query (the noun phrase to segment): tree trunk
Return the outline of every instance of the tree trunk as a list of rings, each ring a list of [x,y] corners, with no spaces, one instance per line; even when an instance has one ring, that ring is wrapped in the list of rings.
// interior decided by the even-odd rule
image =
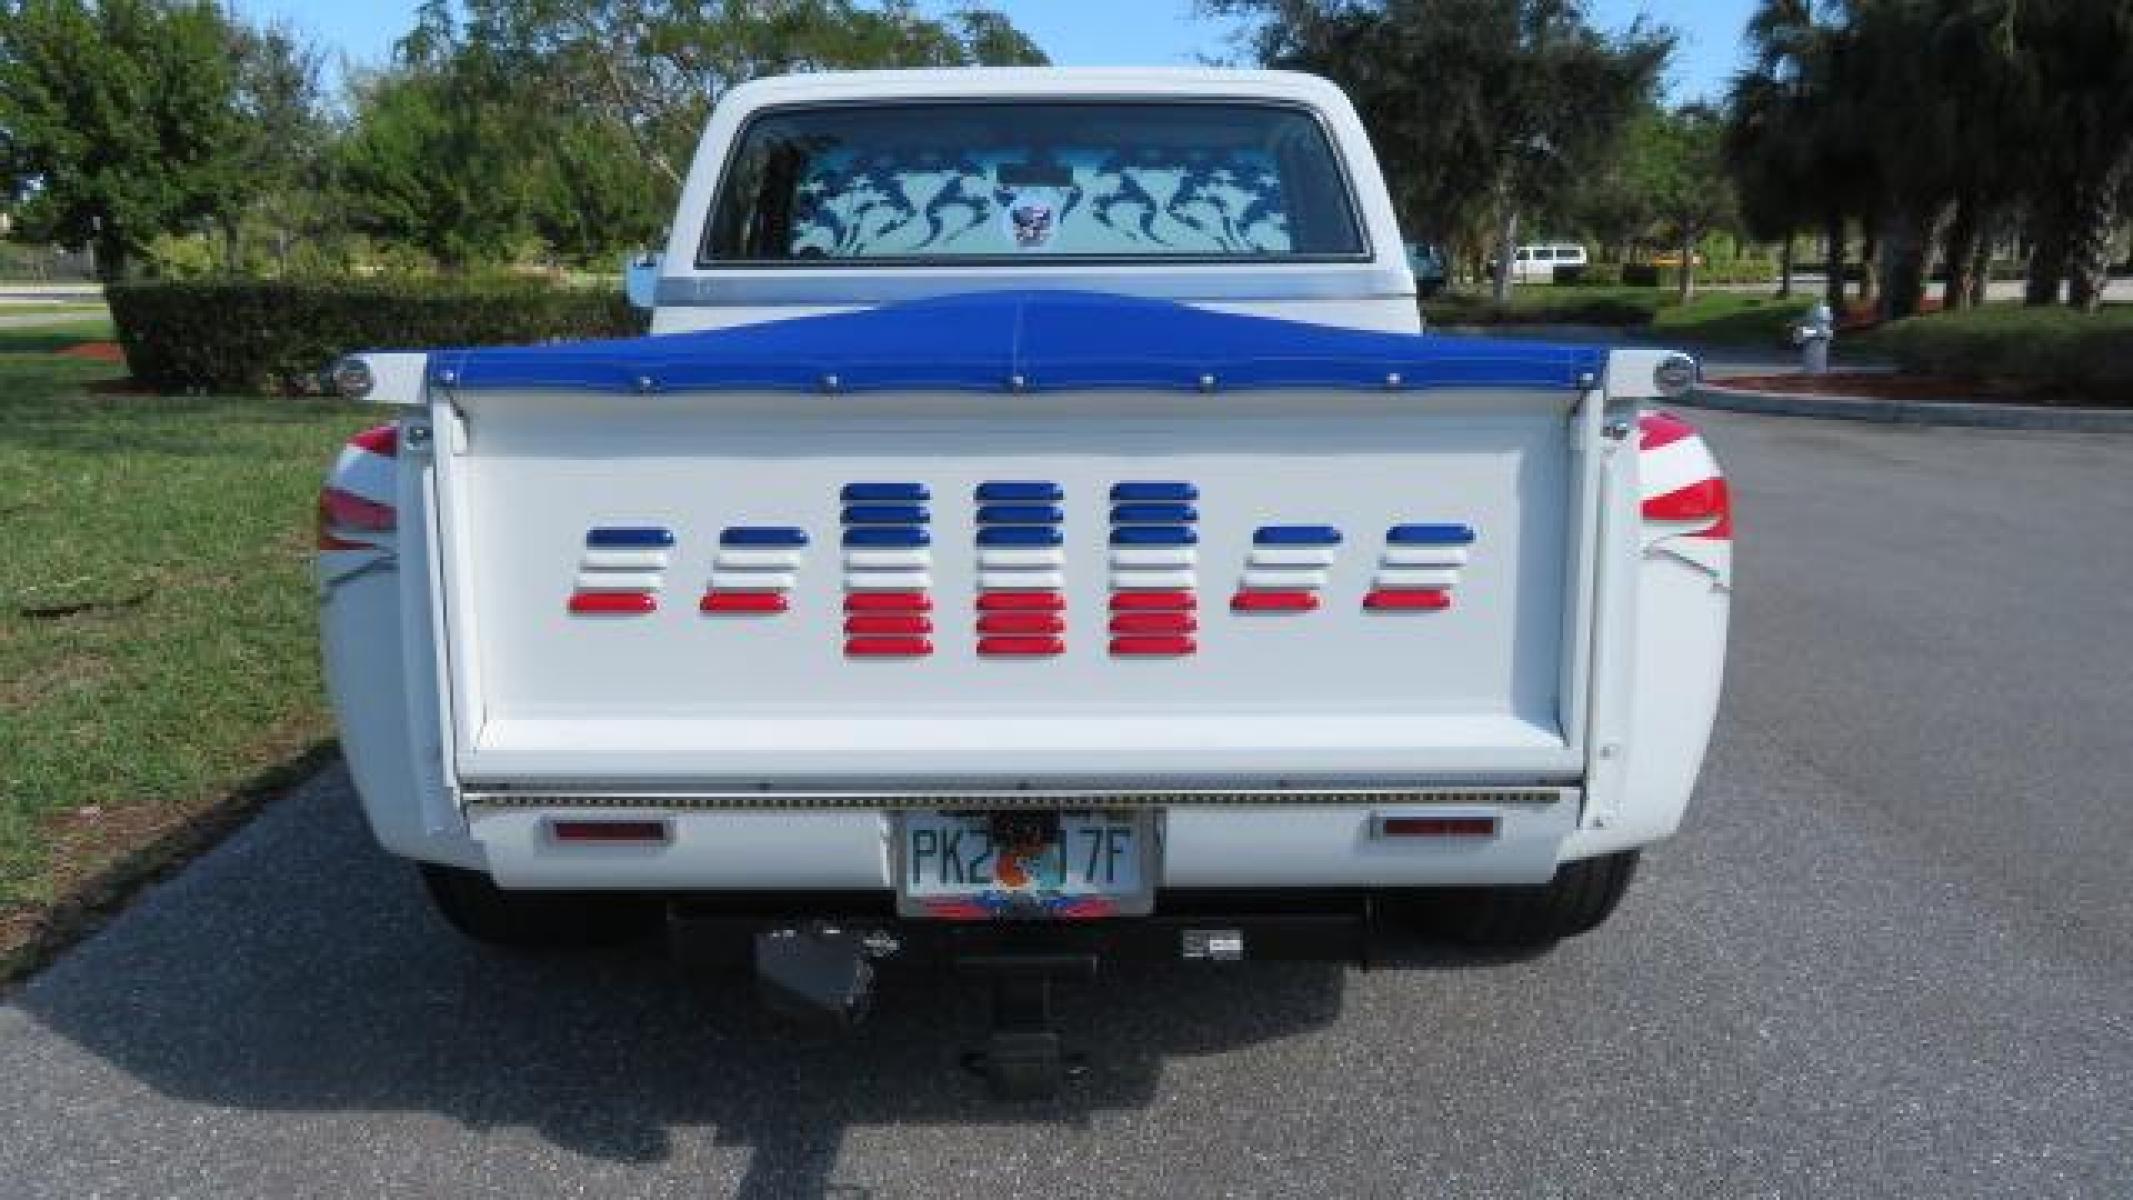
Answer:
[[[1879,239],[1881,296],[1876,312],[1882,321],[1899,320],[1918,314],[1926,283],[1926,267],[1930,223],[1927,219],[1899,209],[1888,214]]]
[[[1775,298],[1786,299],[1793,295],[1794,287],[1795,240],[1792,234],[1788,232],[1780,248],[1779,283]]]
[[[1695,292],[1694,278],[1696,238],[1690,232],[1684,232],[1680,245],[1680,261],[1678,287],[1678,297],[1681,304],[1685,306],[1694,300]]]
[[[1976,308],[1985,306],[1989,299],[1989,289],[1993,256],[1993,238],[1989,226],[1977,240],[1974,248],[1970,274],[1969,307]]]
[[[1496,304],[1503,305],[1509,302],[1512,283],[1511,279],[1515,244],[1520,216],[1505,198],[1495,259],[1496,269],[1492,295]]]
[[[2024,291],[2024,304],[2033,307],[2057,304],[2066,269],[2067,245],[2064,227],[2066,219],[2062,203],[2052,202],[2042,206],[2032,215],[2033,230]]]
[[[1865,222],[1862,235],[1861,278],[1858,297],[1863,307],[1873,308],[1878,305],[1879,291],[1879,246],[1876,232],[1879,222],[1873,218]]]
[[[1942,293],[1942,306],[1945,311],[1958,311],[1971,306],[1976,255],[1975,249],[1980,237],[1979,205],[1974,197],[1965,196],[1959,199],[1945,234],[1943,259],[1947,265],[1947,274]]]
[[[2116,231],[2121,197],[2129,173],[2133,173],[2133,154],[2125,154],[2099,175],[2085,180],[2070,194],[2070,218],[2066,230],[2066,269],[2069,305],[2092,313],[2101,306],[2109,272],[2111,242]]]
[[[1846,245],[1845,240],[1846,224],[1842,214],[1833,212],[1825,217],[1825,234],[1828,244],[1826,260],[1825,301],[1835,318],[1841,320],[1846,305]]]
[[[101,231],[92,241],[95,271],[100,281],[107,284],[121,282],[125,279],[130,256],[128,245],[123,238],[109,231]]]

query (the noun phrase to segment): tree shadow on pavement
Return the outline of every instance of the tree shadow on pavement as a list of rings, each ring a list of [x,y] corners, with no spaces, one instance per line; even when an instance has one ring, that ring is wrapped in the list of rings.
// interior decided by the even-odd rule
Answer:
[[[759,1010],[748,980],[693,981],[652,948],[552,957],[507,954],[462,941],[425,908],[412,870],[374,848],[338,766],[279,804],[24,987],[14,1001],[45,1025],[162,1094],[187,1103],[257,1111],[412,1111],[441,1113],[474,1130],[530,1128],[557,1145],[609,1163],[658,1163],[673,1154],[675,1132],[695,1127],[752,1152],[740,1196],[818,1195],[828,1190],[846,1128],[922,1123],[1059,1125],[1152,1102],[1167,1058],[1220,1053],[1325,1027],[1340,1015],[1345,970],[1323,965],[1118,967],[1095,986],[1062,988],[1058,1006],[1069,1044],[1088,1053],[1089,1067],[1057,1100],[1023,1106],[994,1105],[958,1056],[984,1034],[984,995],[944,973],[886,976],[871,1019],[854,1033],[801,1032]],[[1457,968],[1470,960],[1425,950],[1393,959],[1423,969]]]

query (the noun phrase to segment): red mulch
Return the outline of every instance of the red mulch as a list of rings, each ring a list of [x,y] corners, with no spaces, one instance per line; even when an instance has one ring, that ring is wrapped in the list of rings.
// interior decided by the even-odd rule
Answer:
[[[1834,371],[1817,377],[1794,373],[1770,375],[1730,375],[1711,378],[1711,383],[1719,387],[1788,394],[1949,403],[1978,402],[2025,404],[2048,407],[2096,405],[2100,403],[2047,390],[2025,381],[1964,378],[1919,374],[1883,372]]]
[[[125,360],[122,348],[116,341],[92,341],[77,343],[57,352],[63,356],[106,363],[123,364]]]

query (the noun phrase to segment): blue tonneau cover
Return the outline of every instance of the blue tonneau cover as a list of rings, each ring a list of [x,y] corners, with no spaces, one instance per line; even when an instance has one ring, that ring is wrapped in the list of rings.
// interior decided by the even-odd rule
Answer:
[[[542,346],[451,350],[432,355],[432,381],[464,389],[575,389],[610,392],[735,390],[876,392],[885,390],[1058,391],[1093,389],[1214,390],[1302,388],[1572,388],[1601,369],[1605,351],[1594,347],[1366,332],[1252,316],[1217,313],[1165,301],[1084,292],[1012,291],[974,293],[712,331]]]

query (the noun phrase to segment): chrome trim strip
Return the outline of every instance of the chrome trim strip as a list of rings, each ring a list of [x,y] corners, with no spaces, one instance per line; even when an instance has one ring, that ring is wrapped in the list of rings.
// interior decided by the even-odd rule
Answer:
[[[851,308],[996,290],[1067,290],[1100,291],[1182,302],[1230,304],[1413,298],[1414,293],[1401,272],[1372,264],[1301,265],[1288,269],[1240,265],[1149,267],[1062,266],[1046,272],[994,268],[949,266],[889,268],[841,273],[768,272],[735,267],[701,275],[664,277],[657,284],[655,302],[660,308],[795,307]]]
[[[1505,787],[1493,788],[1395,789],[1082,790],[1025,791],[957,790],[888,793],[810,792],[681,793],[588,789],[470,792],[464,797],[467,808],[503,809],[554,808],[688,810],[769,809],[850,809],[893,810],[1146,808],[1192,806],[1546,806],[1577,799],[1579,789],[1554,787]]]

